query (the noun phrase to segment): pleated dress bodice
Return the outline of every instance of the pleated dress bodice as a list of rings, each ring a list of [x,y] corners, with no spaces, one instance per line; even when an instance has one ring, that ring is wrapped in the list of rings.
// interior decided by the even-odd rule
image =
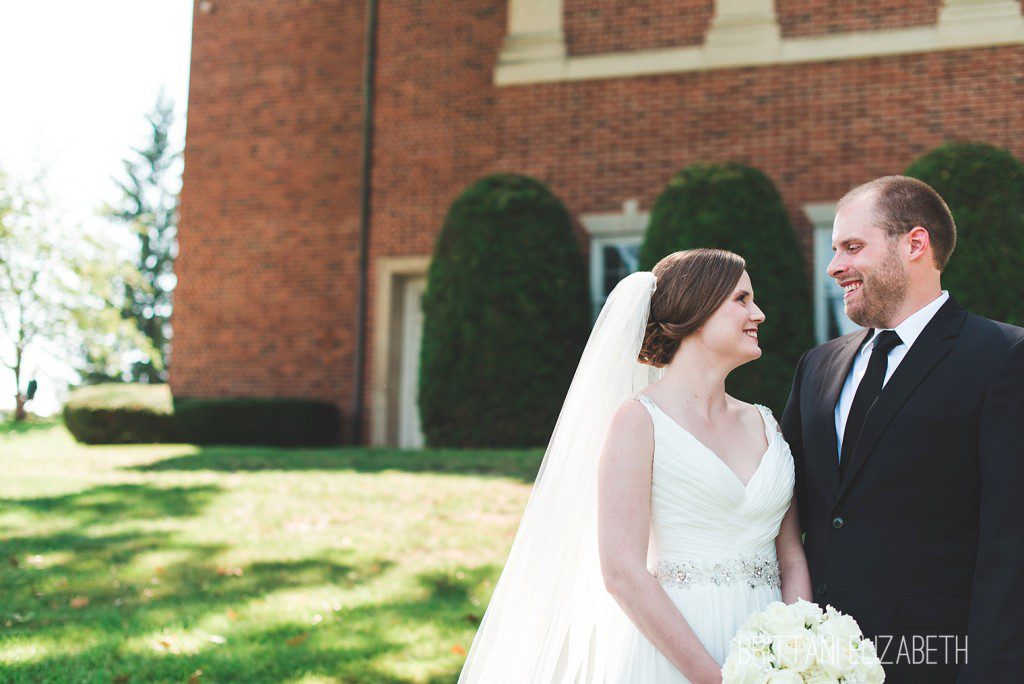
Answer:
[[[756,404],[761,415],[768,445],[752,477],[745,486],[731,469],[711,450],[672,419],[646,395],[636,396],[647,408],[653,421],[655,432],[651,499],[653,557],[658,560],[689,561],[713,561],[739,557],[757,556],[772,553],[781,522],[789,506],[795,481],[792,455],[768,408]]]
[[[644,393],[636,396],[650,413],[654,427],[649,568],[711,656],[721,665],[728,655],[732,638],[751,614],[765,609],[771,602],[781,600],[781,579],[774,543],[792,499],[795,481],[793,457],[768,408],[757,406],[764,424],[767,447],[753,476],[745,486],[720,457],[668,416]],[[609,681],[619,684],[688,684],[687,678],[630,623],[621,641],[617,664]]]

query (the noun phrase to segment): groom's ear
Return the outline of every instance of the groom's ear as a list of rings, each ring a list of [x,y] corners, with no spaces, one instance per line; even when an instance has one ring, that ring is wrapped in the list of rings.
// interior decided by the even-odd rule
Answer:
[[[927,230],[920,226],[914,226],[907,235],[910,252],[909,257],[911,261],[917,261],[925,257],[929,257],[931,252],[931,247],[930,236]]]

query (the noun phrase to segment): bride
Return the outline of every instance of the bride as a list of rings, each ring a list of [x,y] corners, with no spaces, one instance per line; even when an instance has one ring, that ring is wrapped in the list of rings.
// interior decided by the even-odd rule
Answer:
[[[772,601],[812,597],[797,517],[792,456],[769,409],[736,400],[725,393],[725,378],[733,369],[760,356],[756,330],[765,317],[754,301],[753,289],[742,257],[722,250],[698,249],[669,254],[650,271],[631,274],[616,286],[598,317],[562,408],[506,564],[461,673],[459,682],[623,682],[652,683],[719,682],[731,639],[750,613],[762,610]]]

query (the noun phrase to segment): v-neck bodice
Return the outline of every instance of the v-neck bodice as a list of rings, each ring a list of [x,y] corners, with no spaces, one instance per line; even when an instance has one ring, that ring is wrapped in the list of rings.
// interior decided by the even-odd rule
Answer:
[[[692,561],[709,561],[774,553],[774,541],[791,500],[795,481],[792,454],[768,408],[758,405],[765,428],[767,447],[751,479],[744,485],[736,474],[717,454],[665,413],[647,395],[639,394],[635,397],[648,409],[654,425],[654,451],[651,500],[653,560]]]

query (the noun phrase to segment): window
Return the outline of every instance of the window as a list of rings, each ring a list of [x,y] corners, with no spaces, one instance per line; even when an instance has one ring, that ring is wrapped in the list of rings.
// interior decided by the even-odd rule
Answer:
[[[641,237],[626,237],[622,238],[595,238],[591,244],[592,254],[592,290],[591,297],[593,306],[592,321],[596,319],[609,294],[619,281],[638,270],[639,251],[641,243]]]
[[[859,329],[844,313],[843,291],[834,280],[828,276],[827,269],[833,255],[831,247],[832,226],[835,204],[809,204],[804,207],[806,215],[810,218],[814,226],[814,283],[815,335],[819,344]]]
[[[580,220],[591,236],[590,255],[590,280],[591,286],[592,320],[595,321],[610,292],[620,280],[639,269],[639,251],[649,216],[647,212],[639,213],[637,200],[628,200],[623,203],[622,213],[591,215],[582,216]]]

